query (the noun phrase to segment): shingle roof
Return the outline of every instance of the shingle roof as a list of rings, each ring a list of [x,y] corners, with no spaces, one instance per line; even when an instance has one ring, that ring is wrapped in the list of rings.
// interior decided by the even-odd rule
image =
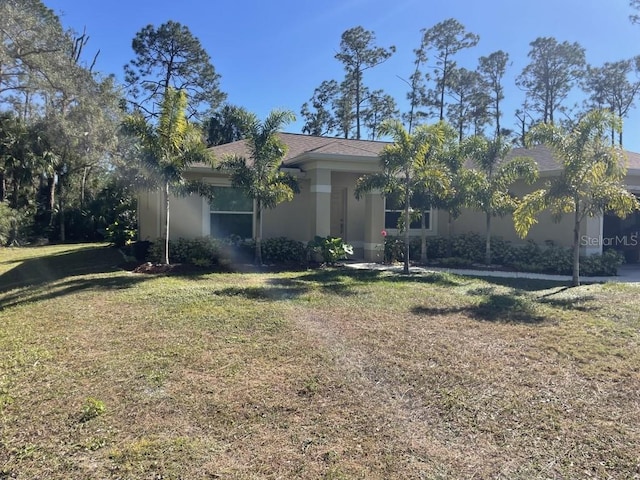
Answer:
[[[315,153],[324,155],[351,156],[376,158],[388,142],[312,136],[303,134],[279,133],[280,138],[288,145],[288,150],[283,160],[284,165],[294,164],[302,155]],[[242,140],[231,143],[213,147],[209,150],[220,160],[227,155],[236,155],[248,157],[246,142]]]
[[[518,157],[528,157],[533,159],[538,166],[539,171],[552,171],[560,169],[560,165],[554,158],[551,150],[547,147],[540,145],[528,149],[520,147],[512,149],[507,156],[507,159]]]
[[[327,156],[339,156],[376,158],[384,147],[390,144],[390,142],[323,137],[290,133],[277,133],[288,146],[288,150],[283,160],[284,166],[294,164],[304,156],[316,154]],[[554,158],[551,150],[544,146],[536,146],[529,149],[523,148],[515,148],[508,154],[507,159],[521,156],[532,158],[537,164],[540,172],[560,170],[560,165]],[[231,143],[213,147],[210,149],[218,160],[228,155],[235,155],[249,157],[246,142],[242,140]],[[640,169],[640,153],[626,151],[628,169]]]
[[[507,156],[506,159],[507,160],[517,157],[528,157],[533,159],[536,163],[540,172],[551,172],[560,170],[561,167],[554,157],[551,149],[543,145],[539,145],[528,149],[520,147],[512,149]],[[627,159],[627,169],[640,169],[640,154],[635,152],[625,151]],[[473,163],[471,161],[467,161],[467,166],[471,168],[473,167]]]

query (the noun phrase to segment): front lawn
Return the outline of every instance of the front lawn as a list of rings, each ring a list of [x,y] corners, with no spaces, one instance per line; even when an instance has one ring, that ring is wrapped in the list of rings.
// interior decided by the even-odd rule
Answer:
[[[155,275],[135,274],[119,268],[120,253],[104,246],[80,245],[0,250],[0,479],[216,479],[401,479],[498,478],[507,479],[640,478],[640,317],[637,306],[640,287],[618,283],[569,288],[550,282],[463,278],[447,274],[396,275],[391,273],[327,269],[288,273]]]

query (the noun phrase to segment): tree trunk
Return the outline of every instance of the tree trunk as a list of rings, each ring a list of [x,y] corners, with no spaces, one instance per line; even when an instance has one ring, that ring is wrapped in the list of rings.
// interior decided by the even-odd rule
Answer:
[[[405,209],[404,213],[405,217],[404,248],[404,261],[403,274],[409,274],[410,248],[410,234],[409,236],[410,228],[410,193],[409,195],[410,177],[407,172],[405,180]]]
[[[261,243],[262,239],[262,211],[261,202],[257,201],[256,220],[256,233],[255,252],[255,256],[254,263],[259,266],[261,266],[263,262],[262,259]]]
[[[355,104],[356,110],[356,139],[359,140],[361,139],[360,116],[360,94],[361,96],[360,85],[361,81],[360,76],[361,73],[360,70],[357,70],[356,77],[356,106]]]
[[[15,174],[12,180],[11,208],[18,209],[19,205],[19,195],[20,183],[16,175],[15,177]]]
[[[170,221],[170,210],[169,187],[169,182],[165,182],[164,190],[163,192],[165,207],[165,223],[163,243],[162,260],[164,264],[169,265],[169,243]]]
[[[579,286],[580,284],[579,272],[580,250],[580,217],[579,206],[576,207],[574,226],[573,239],[573,263],[572,282],[572,286]]]
[[[6,180],[4,171],[0,171],[0,202],[4,202],[6,197]]]
[[[422,209],[421,216],[421,256],[420,260],[422,264],[427,264],[427,252],[426,229],[426,223],[425,216],[426,212]]]
[[[48,179],[48,191],[49,199],[48,197],[49,217],[49,226],[52,227],[54,219],[55,199],[56,173],[53,173],[52,177]]]
[[[65,216],[64,203],[62,197],[62,192],[58,192],[59,194],[59,218],[60,238],[60,242],[65,244],[66,240]]]
[[[486,213],[486,234],[485,257],[485,264],[490,265],[492,260],[491,257],[491,213]]]
[[[80,206],[80,210],[84,209],[85,196],[86,186],[87,177],[89,172],[90,167],[85,167],[83,168],[83,172],[81,185]]]
[[[447,240],[448,238],[446,250],[447,257],[452,257],[452,230],[453,218],[450,212],[449,212],[448,216],[447,231]]]

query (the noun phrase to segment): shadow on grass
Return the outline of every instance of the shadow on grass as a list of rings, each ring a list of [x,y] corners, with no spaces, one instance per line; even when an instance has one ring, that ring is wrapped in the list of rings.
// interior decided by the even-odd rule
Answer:
[[[128,288],[145,280],[145,276],[139,276],[127,278],[85,278],[85,276],[119,271],[123,260],[119,252],[113,248],[100,245],[83,247],[44,256],[29,258],[22,261],[12,269],[0,275],[0,295],[16,290],[1,298],[0,309],[32,301],[52,298],[90,289],[113,289]],[[54,285],[45,292],[41,291],[41,287]]]
[[[272,278],[267,280],[267,286],[229,287],[215,291],[214,294],[232,297],[242,297],[250,299],[278,301],[299,297],[315,290],[331,295],[344,296],[358,295],[360,287],[376,282],[407,283],[425,283],[443,286],[458,286],[464,284],[445,273],[438,273],[399,275],[377,270],[358,270],[337,267],[335,268],[324,268],[305,273],[293,278]]]
[[[31,286],[19,289],[14,293],[4,296],[0,305],[0,310],[11,307],[38,301],[46,300],[86,291],[96,290],[100,291],[126,289],[144,281],[144,278],[138,277],[87,278],[80,277],[71,279],[57,283],[53,287],[46,290],[39,289],[39,286]]]
[[[510,293],[497,293],[492,285],[468,291],[468,295],[481,297],[481,301],[477,304],[451,307],[415,307],[412,312],[419,315],[444,315],[458,313],[464,314],[477,320],[504,323],[515,323],[536,324],[544,322],[547,318],[537,311],[535,302],[522,291],[516,290]]]
[[[306,293],[309,289],[305,286],[294,281],[275,279],[268,282],[272,285],[258,287],[254,286],[246,287],[230,287],[214,291],[214,295],[233,297],[240,297],[253,300],[265,300],[274,301],[285,300],[297,297]]]
[[[460,286],[464,282],[458,281],[456,277],[444,272],[435,272],[403,274],[393,273],[382,270],[360,270],[348,268],[329,268],[315,271],[297,277],[300,281],[312,283],[317,283],[321,285],[332,284],[363,284],[375,282],[414,283],[424,283],[442,286]]]
[[[503,286],[530,292],[547,290],[561,286],[566,285],[567,281],[557,280],[549,280],[509,277],[477,276],[470,275],[465,278],[478,280],[495,285]]]

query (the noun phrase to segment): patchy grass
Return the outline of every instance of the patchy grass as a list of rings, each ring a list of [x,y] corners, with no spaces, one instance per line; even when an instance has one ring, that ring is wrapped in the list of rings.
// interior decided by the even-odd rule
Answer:
[[[638,286],[610,284],[566,288],[546,282],[469,279],[446,274],[401,276],[382,272],[357,272],[337,269],[277,274],[142,275],[119,270],[117,253],[107,248],[83,245],[0,250],[0,478],[236,479],[281,478],[319,479],[572,478],[640,478],[640,317],[637,310]]]

